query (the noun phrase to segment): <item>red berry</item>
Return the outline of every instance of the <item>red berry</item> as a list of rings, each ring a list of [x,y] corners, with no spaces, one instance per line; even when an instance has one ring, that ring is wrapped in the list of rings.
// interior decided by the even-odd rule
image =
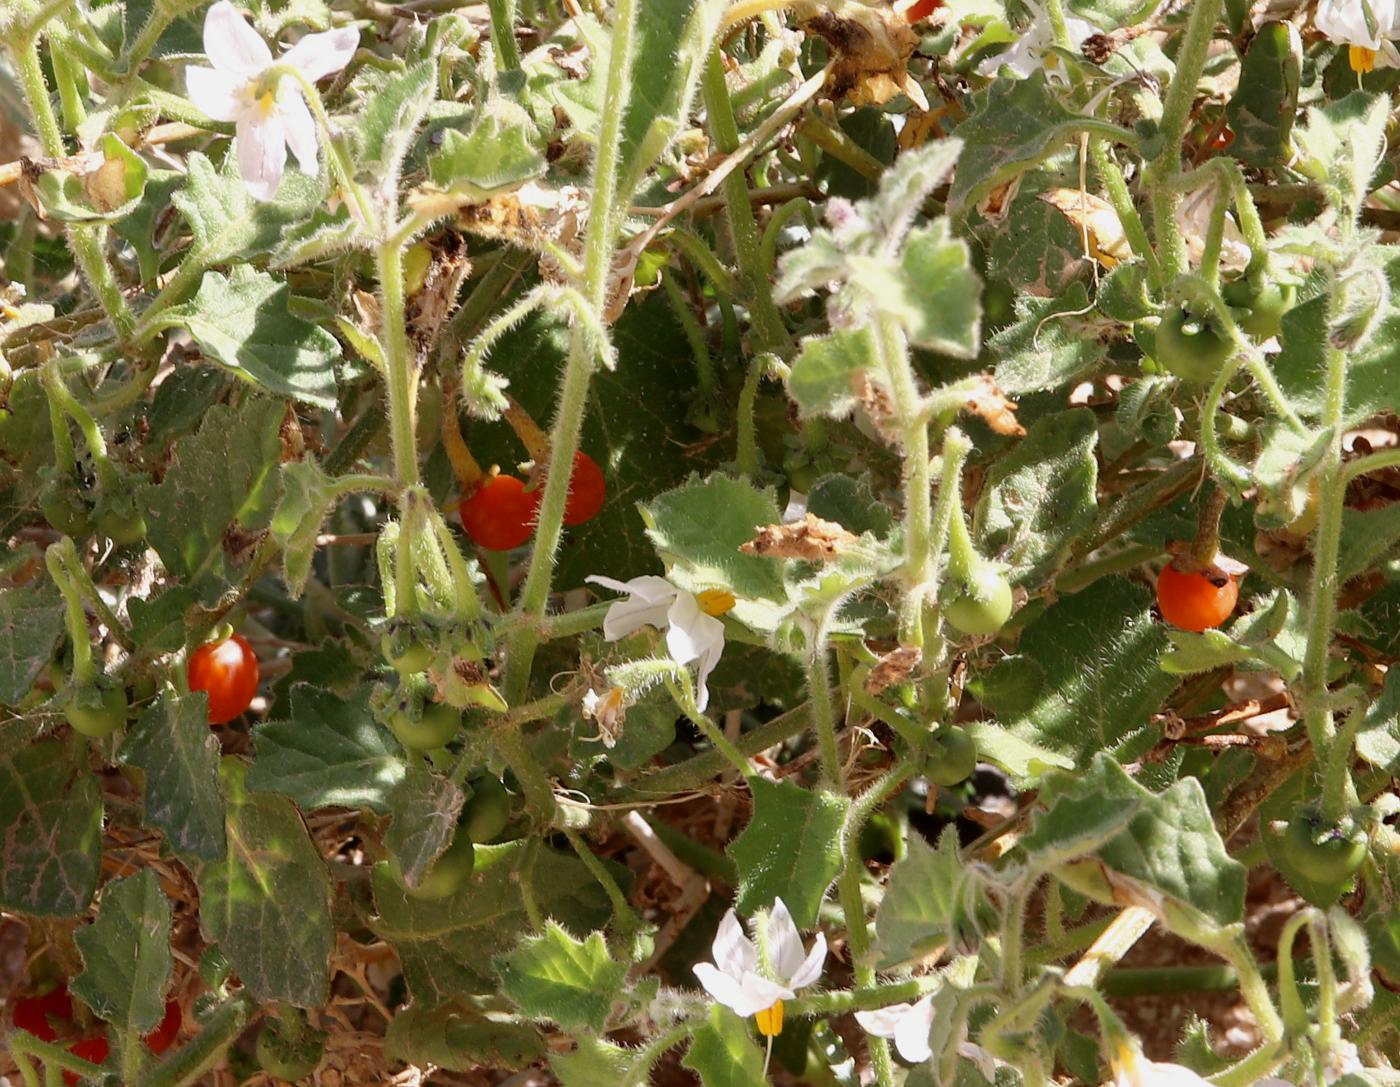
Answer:
[[[459,512],[464,528],[475,543],[488,550],[499,551],[511,550],[524,544],[532,534],[540,497],[538,490],[527,492],[523,481],[510,475],[497,475],[488,480],[460,504]]]
[[[25,998],[15,1002],[13,1021],[16,1028],[24,1030],[45,1041],[51,1042],[56,1040],[57,1032],[51,1023],[51,1018],[72,1021],[73,1007],[66,985],[60,985],[49,992],[40,996]]]
[[[163,1016],[159,1024],[149,1033],[143,1039],[147,1047],[156,1055],[161,1055],[170,1047],[178,1035],[182,1022],[182,1013],[178,1002],[171,1000],[166,1002]]]
[[[584,523],[596,516],[604,504],[606,496],[606,483],[604,475],[597,463],[580,450],[575,455],[563,520],[565,525],[572,526]]]
[[[106,1061],[110,1050],[108,1042],[105,1036],[96,1036],[83,1039],[69,1047],[69,1052],[78,1057],[95,1064],[101,1064]],[[79,1076],[69,1071],[63,1071],[63,1081],[70,1087],[75,1087],[80,1081]]]
[[[942,5],[943,0],[916,0],[904,11],[904,16],[907,22],[911,24],[927,19]]]
[[[1238,600],[1238,584],[1233,575],[1226,575],[1226,581],[1219,585],[1201,573],[1182,573],[1169,562],[1163,569],[1157,581],[1157,597],[1159,609],[1166,620],[1181,629],[1198,632],[1220,626],[1232,614]]]
[[[192,654],[188,666],[189,687],[193,691],[205,691],[208,697],[208,721],[212,724],[226,723],[247,710],[257,692],[260,673],[258,659],[247,640],[236,634],[227,639],[202,645]]]

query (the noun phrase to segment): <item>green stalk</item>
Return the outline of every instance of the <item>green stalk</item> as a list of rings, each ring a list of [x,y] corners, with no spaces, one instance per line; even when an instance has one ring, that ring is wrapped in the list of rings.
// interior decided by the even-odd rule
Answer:
[[[625,933],[634,933],[642,927],[642,921],[631,907],[612,874],[598,857],[589,849],[585,840],[573,829],[564,826],[561,831],[570,843],[578,857],[603,889],[612,907],[619,930]]]
[[[821,755],[823,784],[829,788],[845,791],[844,770],[840,760],[833,707],[831,700],[827,642],[824,635],[814,639],[814,644],[806,663],[808,688],[811,699],[811,711]]]
[[[1190,7],[1189,21],[1175,63],[1175,71],[1165,96],[1159,131],[1161,150],[1144,171],[1144,188],[1150,193],[1154,220],[1153,227],[1159,245],[1164,279],[1170,280],[1187,268],[1186,244],[1175,224],[1174,214],[1180,197],[1165,183],[1180,172],[1180,154],[1200,78],[1202,74],[1223,0],[1196,0]]]
[[[171,2],[171,0],[157,0],[126,56],[126,69],[128,73],[134,72],[152,51],[163,33],[176,18],[200,6],[201,0],[183,0],[183,2]]]
[[[1326,347],[1326,404],[1322,424],[1331,433],[1318,475],[1320,492],[1318,523],[1314,535],[1312,573],[1309,586],[1305,652],[1301,677],[1304,706],[1304,723],[1317,760],[1327,764],[1335,734],[1334,712],[1326,702],[1329,654],[1337,611],[1337,596],[1341,586],[1338,571],[1345,493],[1342,483],[1342,428],[1345,406],[1346,355],[1340,348]],[[1345,814],[1350,786],[1350,775],[1327,775],[1322,798],[1322,817],[1333,824]]]
[[[491,35],[496,54],[498,69],[502,72],[519,70],[521,66],[521,58],[515,38],[514,27],[516,16],[517,0],[487,0],[491,22]]]
[[[185,1087],[200,1080],[222,1061],[229,1046],[243,1030],[255,1005],[245,991],[239,991],[211,1015],[197,1035],[149,1071],[142,1087]]]
[[[124,340],[130,335],[135,322],[103,252],[106,227],[75,225],[69,227],[68,240],[77,262],[119,338]],[[62,135],[52,106],[39,55],[37,36],[32,33],[11,44],[19,81],[29,105],[44,152],[50,157],[61,158],[65,153]]]
[[[578,450],[589,387],[595,364],[595,346],[592,335],[575,321],[571,331],[569,353],[550,440],[550,452],[534,544],[519,604],[521,613],[538,621],[543,618],[549,598],[574,458]],[[616,208],[624,117],[631,84],[638,0],[618,0],[599,137],[585,247],[583,292],[592,311],[600,318],[605,311],[618,219]],[[539,635],[528,626],[520,628],[507,644],[505,695],[508,703],[520,702],[526,695]]]
[[[902,645],[923,646],[925,637],[922,620],[933,563],[932,542],[932,512],[929,435],[905,342],[899,329],[890,317],[880,317],[875,324],[877,355],[889,381],[895,409],[902,431],[901,440],[904,458],[905,560],[903,572],[907,592],[900,611],[899,634]]]
[[[736,262],[745,287],[760,351],[781,349],[788,342],[788,332],[772,296],[769,269],[763,262],[761,239],[753,212],[746,179],[743,170],[734,170],[724,180],[721,188],[735,251]],[[710,133],[718,152],[728,156],[739,149],[741,141],[726,80],[722,50],[716,46],[708,56],[702,78],[702,93],[708,117]]]
[[[89,631],[80,588],[70,570],[78,561],[73,541],[65,536],[48,548],[45,554],[46,564],[51,578],[62,594],[65,605],[65,619],[73,649],[73,680],[76,687],[90,687],[96,683],[100,673],[94,661]]]

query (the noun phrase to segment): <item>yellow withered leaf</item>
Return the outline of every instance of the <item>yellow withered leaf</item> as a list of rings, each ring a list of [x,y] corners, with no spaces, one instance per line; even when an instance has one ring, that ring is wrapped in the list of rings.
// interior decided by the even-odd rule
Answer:
[[[1059,210],[1086,238],[1089,255],[1107,269],[1112,269],[1120,262],[1131,258],[1132,252],[1117,214],[1111,205],[1099,196],[1073,188],[1059,188],[1040,193],[1038,198]]]

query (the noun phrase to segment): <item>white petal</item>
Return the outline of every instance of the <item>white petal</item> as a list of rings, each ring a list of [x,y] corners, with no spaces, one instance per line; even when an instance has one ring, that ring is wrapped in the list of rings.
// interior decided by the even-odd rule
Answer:
[[[299,90],[287,85],[279,95],[278,108],[284,125],[286,142],[295,157],[302,172],[313,177],[318,176],[318,142],[315,122]]]
[[[188,98],[203,112],[213,120],[225,122],[236,121],[242,112],[248,108],[248,101],[240,92],[248,83],[244,77],[206,67],[186,68],[185,75]]]
[[[746,936],[734,910],[730,909],[722,919],[712,945],[712,952],[717,968],[735,978],[741,977],[745,972],[755,971],[757,964],[757,949],[751,940]]]
[[[594,691],[590,689],[585,694],[582,701],[582,708],[585,715],[590,717],[595,715],[601,697]]]
[[[693,972],[707,993],[722,1005],[738,1011],[739,1006],[747,1006],[748,1002],[744,995],[743,989],[739,981],[727,975],[709,963],[698,963],[693,968]],[[749,1012],[739,1014],[753,1014]]]
[[[590,576],[585,580],[628,594],[628,599],[615,602],[607,613],[604,623],[604,637],[610,641],[615,641],[647,625],[663,630],[667,624],[667,611],[678,590],[663,578],[652,576],[639,577],[625,583],[599,576]]]
[[[229,0],[219,0],[207,12],[203,28],[203,40],[206,53],[215,68],[236,75],[248,77],[258,75],[272,63],[272,54],[268,46]]]
[[[669,608],[667,616],[668,628],[667,637],[668,653],[676,663],[685,665],[706,655],[717,658],[724,642],[724,626],[720,620],[705,613],[694,596],[687,592],[678,591]]]
[[[746,973],[740,983],[741,995],[736,1002],[728,1005],[739,1015],[748,1016],[767,1009],[780,1000],[794,999],[795,994],[791,989],[776,983],[755,973]]]
[[[895,1047],[903,1059],[914,1064],[922,1064],[931,1058],[930,1036],[933,1017],[932,997],[925,997],[917,1003],[901,1018],[894,1035]],[[991,1081],[995,1083],[995,1075]]]
[[[858,1011],[853,1014],[859,1024],[868,1034],[883,1038],[892,1038],[901,1020],[912,1006],[906,1002],[868,1011]]]
[[[593,583],[650,602],[670,602],[676,595],[678,591],[671,583],[664,578],[652,575],[640,576],[625,582],[599,575],[590,575],[585,578],[586,582]]]
[[[360,34],[356,28],[345,27],[321,33],[315,33],[305,36],[283,55],[282,62],[295,67],[313,82],[342,69],[348,64],[358,46]]]
[[[282,178],[286,159],[284,127],[278,114],[274,112],[266,117],[257,117],[246,114],[237,122],[237,150],[240,173],[247,189],[256,199],[267,201],[273,198]]]
[[[827,954],[827,944],[824,934],[818,933],[811,948],[803,962],[789,979],[790,986],[795,989],[806,987],[816,981],[821,975]]]
[[[793,921],[789,909],[780,897],[775,899],[768,916],[766,932],[768,950],[774,974],[787,983],[802,966],[805,952],[799,931]]]
[[[714,624],[714,637],[702,648],[697,660],[697,707],[702,713],[708,704],[708,678],[718,663],[722,654],[723,644],[723,624],[718,620],[708,616],[701,616]]]

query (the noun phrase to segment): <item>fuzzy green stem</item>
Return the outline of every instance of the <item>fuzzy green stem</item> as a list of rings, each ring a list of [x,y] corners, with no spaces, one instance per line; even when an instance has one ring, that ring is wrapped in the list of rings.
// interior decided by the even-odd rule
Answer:
[[[762,258],[761,239],[754,216],[745,175],[742,170],[734,170],[727,175],[721,187],[739,271],[744,283],[746,299],[750,306],[759,350],[779,350],[788,342],[787,329],[772,297],[769,271]],[[733,110],[725,74],[723,52],[715,47],[708,56],[702,78],[702,90],[711,136],[719,153],[729,155],[738,150],[742,142]]]
[[[618,219],[616,208],[625,113],[630,94],[632,69],[636,48],[637,0],[619,0],[616,9],[586,236],[583,291],[590,309],[600,318],[605,311]],[[571,330],[569,354],[550,438],[550,452],[534,544],[519,604],[521,613],[537,620],[543,618],[549,598],[574,458],[578,449],[590,382],[596,363],[596,349],[591,334],[575,322]],[[523,700],[527,692],[538,636],[530,627],[523,627],[508,641],[505,682],[506,700],[511,703]]]
[[[103,252],[104,227],[73,224],[68,231],[69,243],[78,264],[119,338],[124,340],[130,335],[135,322]],[[31,34],[13,41],[12,50],[19,81],[29,105],[44,152],[50,157],[61,158],[65,153],[64,143],[42,70],[36,34]]]
[[[664,273],[661,277],[662,286],[674,314],[681,325],[695,363],[697,378],[697,386],[702,395],[712,394],[715,387],[714,362],[710,355],[703,331],[680,287],[676,284],[674,276]]]
[[[759,469],[759,458],[757,442],[756,409],[760,385],[770,366],[771,355],[759,354],[751,360],[740,392],[737,412],[736,457],[736,466],[740,475],[749,478],[755,477]]]
[[[1338,568],[1343,520],[1345,489],[1342,485],[1342,434],[1345,405],[1346,355],[1341,349],[1326,347],[1326,396],[1323,426],[1330,429],[1330,436],[1318,474],[1319,488],[1319,515],[1313,543],[1313,563],[1309,589],[1305,649],[1301,681],[1304,698],[1304,723],[1316,757],[1326,764],[1335,734],[1333,711],[1326,701],[1329,657],[1337,611],[1337,597],[1340,587]],[[1322,815],[1330,824],[1339,821],[1345,812],[1347,776],[1341,784],[1328,780],[1322,798]]]
[[[702,732],[722,757],[747,780],[754,772],[747,758],[698,707],[688,673],[677,666],[675,675],[666,677],[666,686],[682,711]]]
[[[515,36],[514,27],[516,15],[517,0],[487,0],[491,22],[491,35],[496,54],[498,68],[501,72],[518,70],[521,66],[521,58]]]
[[[525,744],[524,738],[518,728],[496,730],[492,737],[495,749],[521,783],[527,803],[544,826],[553,824],[556,807],[553,790],[548,776]]]
[[[94,685],[100,673],[94,662],[89,631],[78,580],[71,571],[79,563],[72,539],[65,536],[46,550],[45,557],[49,574],[63,596],[65,605],[65,619],[73,649],[73,680],[76,687],[89,687]]]
[[[806,663],[808,689],[811,697],[812,715],[821,755],[823,783],[828,787],[844,791],[844,770],[840,760],[833,707],[830,694],[830,680],[827,660],[828,654],[826,638],[816,638]]]
[[[1151,195],[1154,224],[1164,276],[1169,280],[1186,269],[1187,263],[1186,246],[1173,218],[1179,197],[1164,183],[1180,172],[1180,154],[1200,78],[1202,74],[1223,0],[1198,0],[1190,6],[1188,24],[1175,60],[1175,71],[1165,96],[1159,131],[1161,149],[1145,171],[1144,186]]]
[[[929,590],[933,560],[931,531],[932,511],[929,435],[905,340],[892,318],[878,317],[875,326],[877,355],[890,385],[896,415],[900,424],[904,463],[903,483],[905,514],[905,561],[903,571],[906,595],[900,611],[899,634],[902,645],[923,646],[925,636],[922,617]]]
[[[1101,139],[1090,139],[1089,154],[1095,170],[1102,181],[1121,224],[1126,238],[1135,255],[1144,260],[1150,280],[1155,283],[1160,281],[1160,267],[1155,253],[1151,246],[1145,226],[1132,199],[1124,173],[1110,152],[1107,142]]]
[[[637,932],[642,926],[641,920],[631,907],[612,874],[598,857],[588,847],[587,843],[577,831],[567,827],[561,827],[562,832],[570,843],[579,859],[602,887],[612,907],[619,930],[625,933]]]

